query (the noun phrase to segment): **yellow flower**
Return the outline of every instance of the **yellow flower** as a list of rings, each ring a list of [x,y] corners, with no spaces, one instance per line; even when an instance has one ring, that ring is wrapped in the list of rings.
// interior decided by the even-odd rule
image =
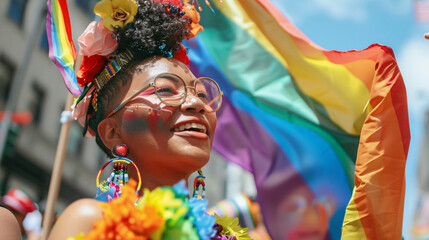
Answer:
[[[175,198],[175,193],[171,190],[165,190],[161,188],[157,188],[150,192],[149,190],[145,189],[143,197],[139,200],[138,204],[138,208],[145,205],[152,206],[156,207],[159,215],[166,219],[170,219],[170,221],[176,222],[179,218],[183,217],[187,213],[188,209],[184,204],[181,199]]]
[[[143,197],[139,201],[137,205],[138,209],[144,206],[149,206],[153,207],[157,210],[157,214],[166,221],[168,218],[168,224],[173,225],[178,221],[185,216],[189,209],[184,205],[183,200],[175,198],[174,192],[170,189],[157,188],[152,191],[145,189]],[[155,240],[163,239],[161,238],[167,226],[165,224],[162,225],[151,234],[150,239]]]
[[[67,240],[85,240],[85,237],[83,233],[80,233],[78,236],[74,237],[68,237]]]
[[[223,229],[221,233],[222,235],[231,236],[229,235],[235,236],[237,240],[248,240],[252,239],[248,236],[247,230],[248,232],[248,228],[244,228],[240,227],[238,218],[223,216],[219,216],[215,213],[216,219],[216,223],[222,226]]]
[[[102,0],[96,4],[94,9],[94,13],[100,16],[103,20],[103,25],[112,32],[115,26],[118,26],[122,28],[127,24],[134,21],[134,16],[136,15],[138,8],[137,4],[135,0]]]

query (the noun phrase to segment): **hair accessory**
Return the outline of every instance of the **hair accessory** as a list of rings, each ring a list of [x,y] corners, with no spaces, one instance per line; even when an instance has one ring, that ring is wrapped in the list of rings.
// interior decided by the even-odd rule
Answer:
[[[199,175],[195,178],[194,183],[193,197],[195,197],[199,199],[204,199],[205,197],[205,183],[204,181],[206,177],[203,174],[202,170],[200,169],[199,168],[198,173]],[[199,193],[201,189],[200,190],[201,185],[202,187],[201,196]]]
[[[99,16],[103,19],[103,25],[112,32],[116,26],[117,27],[123,28],[128,24],[133,22],[134,18],[138,11],[138,3],[134,0],[121,0],[117,1],[105,0],[101,0],[96,4],[94,9],[94,13]]]
[[[191,18],[192,21],[190,25],[190,34],[188,37],[188,39],[192,38],[196,36],[197,36],[198,32],[202,31],[205,29],[199,24],[200,20],[200,15],[196,9],[195,8],[195,1],[192,5],[188,3],[192,0],[183,0],[183,10],[185,13],[185,17],[187,17]]]
[[[78,41],[80,53],[85,56],[89,56],[96,55],[107,56],[111,54],[116,50],[118,46],[118,42],[116,40],[112,35],[112,33],[109,29],[105,28],[103,24],[103,19],[99,22],[95,21],[91,22],[79,38]]]
[[[98,92],[96,88],[93,92],[92,97],[92,104],[94,111],[97,111],[98,101]]]
[[[209,0],[205,0],[206,5],[208,6],[213,14],[215,14],[215,12],[213,8],[212,8],[210,3]],[[195,5],[196,2],[197,4],[199,12],[200,11],[202,11],[202,9],[200,5],[199,4],[198,0],[191,0],[193,1],[193,5]],[[190,0],[184,0],[185,3],[190,2]],[[222,0],[218,1],[222,4],[223,2]]]
[[[139,182],[136,193],[137,194],[139,193],[141,186],[141,176],[138,167],[129,159],[124,157],[128,154],[128,147],[124,144],[115,146],[112,150],[112,153],[116,158],[110,160],[104,164],[102,168],[98,172],[96,181],[97,187],[97,199],[104,199],[109,200],[120,197],[122,193],[123,186],[127,184],[129,180],[127,169],[129,164],[132,164],[136,170]],[[100,176],[105,167],[111,163],[114,163],[113,170],[107,179],[101,183],[99,181]]]
[[[118,71],[132,59],[133,55],[129,50],[126,50],[116,55],[113,60],[112,60],[106,65],[104,69],[95,79],[96,85],[98,89],[101,89]]]

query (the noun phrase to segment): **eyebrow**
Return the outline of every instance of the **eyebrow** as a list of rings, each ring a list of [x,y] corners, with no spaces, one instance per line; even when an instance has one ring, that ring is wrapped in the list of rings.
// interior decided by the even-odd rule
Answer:
[[[183,80],[183,79],[178,76],[173,75],[169,74],[160,74],[162,75],[158,75],[157,77],[161,77],[166,78],[172,80],[176,82],[178,82],[180,81],[176,78],[179,78]]]

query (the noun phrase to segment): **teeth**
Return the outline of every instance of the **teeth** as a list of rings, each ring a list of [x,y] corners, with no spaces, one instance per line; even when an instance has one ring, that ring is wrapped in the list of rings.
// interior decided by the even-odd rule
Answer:
[[[187,123],[189,124],[182,125],[178,127],[173,129],[174,132],[178,132],[191,129],[199,129],[200,132],[205,133],[206,133],[207,129],[206,128],[203,124],[195,123]]]

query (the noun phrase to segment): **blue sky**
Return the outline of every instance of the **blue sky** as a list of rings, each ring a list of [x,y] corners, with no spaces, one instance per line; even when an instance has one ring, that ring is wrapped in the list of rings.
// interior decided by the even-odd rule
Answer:
[[[429,31],[429,22],[419,23],[415,20],[413,2],[412,0],[271,0],[298,28],[318,45],[328,50],[358,50],[363,49],[372,44],[377,43],[390,46],[394,51],[407,88],[410,121],[412,138],[408,157],[406,173],[407,177],[407,189],[404,219],[404,236],[409,239],[409,230],[414,217],[415,207],[419,198],[418,184],[416,178],[417,165],[422,138],[424,113],[429,106],[429,40],[424,40],[424,33]]]
[[[315,42],[326,49],[344,50],[357,49],[362,49],[373,43],[378,43],[388,45],[395,49],[401,46],[414,31],[415,22],[413,14],[412,0],[303,0],[299,1],[293,0],[273,0],[282,4],[277,4],[280,8],[289,18],[293,22],[309,37]]]

